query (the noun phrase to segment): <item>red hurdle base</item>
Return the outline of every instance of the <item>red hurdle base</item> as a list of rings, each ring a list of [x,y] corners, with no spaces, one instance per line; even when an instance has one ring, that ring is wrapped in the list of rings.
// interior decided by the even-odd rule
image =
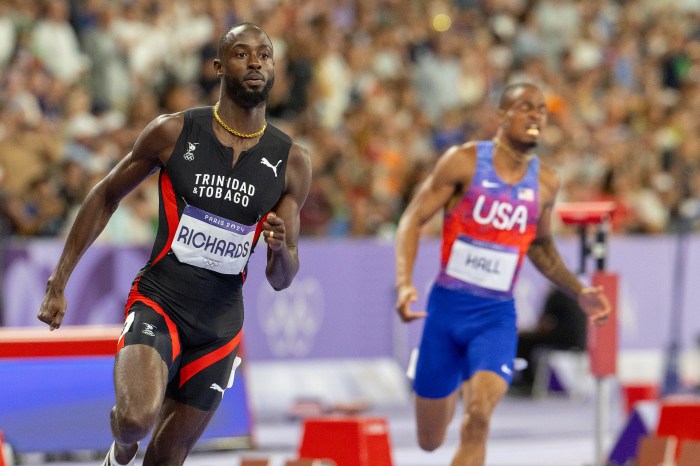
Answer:
[[[302,441],[299,450],[299,458],[326,458],[334,460],[338,466],[392,466],[388,426],[385,418],[333,417],[309,418],[304,421]]]
[[[696,441],[700,440],[700,397],[694,396],[675,396],[661,400],[659,417],[659,421],[656,433],[657,436],[673,436],[677,438],[681,444],[684,440],[692,440]]]

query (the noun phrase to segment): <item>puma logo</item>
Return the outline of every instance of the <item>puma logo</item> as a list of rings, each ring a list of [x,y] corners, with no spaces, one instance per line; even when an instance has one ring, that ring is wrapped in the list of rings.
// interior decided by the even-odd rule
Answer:
[[[267,166],[272,169],[275,175],[276,178],[277,176],[277,168],[278,166],[281,162],[281,160],[280,160],[273,166],[264,156],[261,161],[262,164]]]
[[[218,384],[214,383],[209,388],[217,391],[220,392],[222,397],[224,396],[225,389],[222,389]]]

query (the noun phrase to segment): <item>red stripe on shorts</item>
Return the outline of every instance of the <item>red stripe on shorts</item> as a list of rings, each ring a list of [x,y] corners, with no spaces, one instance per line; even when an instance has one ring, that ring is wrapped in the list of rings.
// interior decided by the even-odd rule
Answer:
[[[182,387],[188,380],[201,371],[221,360],[233,352],[240,342],[242,331],[241,329],[236,336],[225,345],[212,352],[207,354],[192,362],[182,367],[180,373],[180,380],[179,387]]]
[[[181,351],[181,345],[180,343],[176,325],[164,311],[158,303],[142,295],[137,289],[138,280],[131,289],[126,306],[127,312],[135,302],[142,302],[151,308],[164,318],[168,329],[168,332],[172,342],[172,360],[174,361]],[[118,350],[123,347],[123,338],[121,338],[118,346]]]

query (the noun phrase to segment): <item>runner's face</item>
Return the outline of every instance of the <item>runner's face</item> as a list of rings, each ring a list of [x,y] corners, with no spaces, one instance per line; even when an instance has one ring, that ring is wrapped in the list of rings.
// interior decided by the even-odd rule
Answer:
[[[272,46],[267,37],[263,32],[255,28],[247,27],[241,27],[231,31],[230,44],[220,62],[217,71],[224,79],[226,94],[235,102],[245,108],[251,108],[267,101],[271,89],[274,83],[274,66]]]
[[[524,87],[518,91],[514,96],[509,107],[505,110],[502,125],[508,139],[518,142],[526,146],[534,147],[539,141],[540,135],[546,126],[547,120],[547,110],[544,95],[537,89],[528,87]]]

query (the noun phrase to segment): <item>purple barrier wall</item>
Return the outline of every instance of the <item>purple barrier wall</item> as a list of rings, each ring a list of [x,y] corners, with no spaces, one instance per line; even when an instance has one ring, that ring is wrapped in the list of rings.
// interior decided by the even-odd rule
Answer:
[[[404,359],[418,338],[423,323],[401,324],[395,315],[393,290],[394,270],[393,244],[372,240],[303,240],[300,245],[301,269],[292,286],[283,292],[274,292],[264,279],[264,243],[251,260],[248,281],[244,287],[246,310],[245,335],[246,355],[252,359],[338,358],[393,356]],[[668,338],[675,251],[675,237],[614,237],[610,243],[608,270],[620,273],[620,346],[625,349],[660,348],[666,346]],[[150,247],[112,247],[96,245],[89,250],[70,281],[66,291],[69,308],[65,324],[121,323],[125,299],[133,277],[146,260]],[[48,275],[58,258],[62,244],[55,241],[37,241],[24,243],[10,243],[6,245],[3,278],[4,326],[39,326],[36,315]],[[696,308],[700,300],[700,288],[694,285],[700,274],[700,237],[691,237],[688,244],[683,334],[683,346],[692,347],[700,331],[700,320]],[[527,326],[534,322],[547,287],[546,282],[527,261],[516,291],[520,326]],[[415,282],[422,294],[416,309],[423,305],[427,290],[437,270],[439,245],[436,239],[423,240],[415,271]],[[574,269],[578,263],[578,242],[574,237],[559,240],[559,247],[566,262]]]

